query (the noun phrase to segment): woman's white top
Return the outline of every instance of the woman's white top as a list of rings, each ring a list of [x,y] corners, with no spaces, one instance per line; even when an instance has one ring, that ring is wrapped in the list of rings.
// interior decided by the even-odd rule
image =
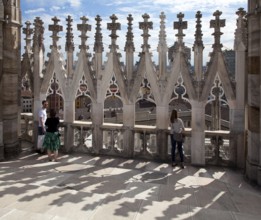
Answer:
[[[173,134],[174,132],[177,133],[181,133],[184,129],[184,124],[182,120],[183,119],[178,118],[174,120],[174,123],[171,123],[171,128],[170,133]]]

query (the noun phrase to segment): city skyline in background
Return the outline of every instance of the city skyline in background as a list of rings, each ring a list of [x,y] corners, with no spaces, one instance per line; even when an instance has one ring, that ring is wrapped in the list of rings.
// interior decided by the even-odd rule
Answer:
[[[188,28],[184,30],[184,40],[185,46],[192,48],[195,40],[195,32],[196,20],[195,16],[198,10],[202,13],[202,29],[204,49],[203,62],[204,66],[209,60],[209,54],[212,50],[212,45],[214,41],[213,33],[214,29],[210,27],[210,20],[215,19],[213,13],[217,10],[222,12],[220,19],[226,19],[226,26],[220,30],[224,33],[221,37],[221,41],[224,50],[234,49],[234,34],[236,26],[237,12],[240,7],[247,11],[247,0],[184,0],[186,1],[175,0],[171,1],[167,0],[141,0],[137,2],[132,0],[117,0],[113,1],[105,0],[56,0],[58,1],[44,0],[35,1],[31,0],[25,0],[21,2],[23,28],[25,22],[30,21],[33,25],[35,17],[39,17],[43,20],[45,29],[44,38],[44,42],[47,54],[52,41],[50,37],[52,34],[48,29],[48,25],[53,24],[52,18],[56,16],[60,20],[59,24],[63,26],[63,31],[59,33],[60,39],[58,44],[62,47],[61,52],[64,53],[65,38],[66,30],[66,18],[70,15],[73,20],[73,30],[74,36],[75,52],[79,51],[80,38],[79,37],[80,33],[77,29],[77,24],[81,23],[80,17],[85,16],[89,19],[88,22],[92,27],[91,31],[87,33],[88,37],[87,43],[90,47],[89,52],[93,54],[93,48],[96,23],[95,18],[98,14],[102,20],[101,24],[104,47],[104,54],[109,51],[109,46],[112,39],[108,36],[112,33],[107,29],[107,23],[111,23],[110,15],[115,14],[118,18],[117,22],[121,23],[121,30],[117,30],[117,43],[119,46],[119,51],[123,56],[120,61],[125,62],[124,54],[124,50],[126,38],[127,26],[127,18],[130,13],[133,18],[133,29],[135,49],[134,58],[135,62],[139,59],[138,55],[141,51],[141,47],[143,40],[141,36],[142,32],[139,28],[139,22],[143,22],[142,15],[146,13],[150,16],[149,21],[153,22],[153,29],[148,30],[150,35],[149,39],[150,49],[152,53],[152,59],[157,63],[157,49],[159,41],[160,21],[159,17],[162,11],[165,15],[166,36],[167,46],[172,47],[176,39],[177,30],[173,30],[173,22],[178,21],[177,14],[184,13],[184,21],[188,21]],[[22,40],[22,51],[23,53],[24,40]],[[194,62],[192,53],[191,64]]]

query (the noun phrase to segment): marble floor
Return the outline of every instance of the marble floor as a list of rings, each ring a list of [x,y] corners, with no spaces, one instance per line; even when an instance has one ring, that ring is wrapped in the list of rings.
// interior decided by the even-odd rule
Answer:
[[[15,220],[59,220],[104,219],[108,220],[125,219],[146,220],[150,219],[165,220],[173,219],[240,220],[261,220],[261,189],[248,183],[241,172],[226,168],[214,167],[194,167],[185,163],[185,169],[173,168],[169,164],[118,158],[91,156],[79,154],[61,155],[58,162],[49,162],[46,155],[42,155],[29,151],[24,151],[19,158],[0,163],[0,219]]]

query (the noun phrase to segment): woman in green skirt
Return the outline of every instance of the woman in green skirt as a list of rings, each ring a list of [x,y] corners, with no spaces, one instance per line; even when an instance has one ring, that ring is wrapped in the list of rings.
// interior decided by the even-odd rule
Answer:
[[[56,113],[54,109],[51,109],[50,112],[50,117],[48,117],[45,123],[45,124],[47,127],[47,128],[43,144],[43,147],[47,149],[47,150],[49,161],[53,161],[51,160],[55,159],[53,160],[57,162],[58,152],[58,150],[60,146],[60,136],[58,131],[59,119],[60,118],[56,117]],[[52,158],[52,153],[53,155],[54,158]]]

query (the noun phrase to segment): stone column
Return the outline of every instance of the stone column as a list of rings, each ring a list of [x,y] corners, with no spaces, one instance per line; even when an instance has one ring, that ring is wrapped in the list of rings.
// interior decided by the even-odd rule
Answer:
[[[236,102],[234,106],[230,106],[230,129],[231,133],[230,144],[231,153],[230,151],[231,159],[236,167],[241,168],[245,168],[246,154],[245,156],[246,144],[246,138],[245,131],[246,127],[245,120],[246,96],[247,81],[246,70],[246,60],[247,38],[246,19],[243,17],[247,14],[241,7],[236,14],[238,15],[237,24],[237,28],[235,34],[235,45],[234,43],[235,51],[235,69],[236,91]]]
[[[133,157],[134,153],[134,133],[133,129],[135,125],[135,104],[131,103],[125,103],[123,106],[123,120],[124,132],[123,136],[124,146],[125,155],[128,157]],[[133,40],[134,36],[132,30],[132,23],[133,19],[132,15],[127,16],[128,24],[128,30],[126,36],[126,42],[124,50],[125,50],[126,54],[126,64],[127,86],[127,92],[130,92],[132,88],[131,86],[131,82],[133,79],[134,56],[134,53],[135,49]]]
[[[44,31],[43,22],[38,16],[34,21],[34,25],[33,48],[33,61],[34,59],[33,68],[33,80],[34,78],[33,85],[33,93],[34,101],[33,106],[34,126],[34,130],[33,134],[34,144],[35,148],[37,145],[38,125],[38,112],[42,105],[42,103],[41,103],[46,97],[40,96],[41,80],[40,75],[41,77],[43,67],[44,59],[44,54],[43,47],[44,49],[43,42],[43,35]]]
[[[3,66],[3,32],[4,14],[4,6],[2,1],[0,1],[0,94],[2,94],[2,84]],[[2,108],[3,104],[2,102],[2,98],[0,98],[0,160],[1,162],[4,158],[4,152],[3,135],[3,121]]]
[[[158,105],[157,106],[156,110],[157,118],[156,116],[157,124],[156,123],[157,131],[157,145],[159,157],[159,159],[166,162],[166,161],[168,158],[168,140],[169,136],[168,133],[169,117],[170,117],[169,112],[169,106],[167,105],[162,106]]]
[[[64,147],[65,152],[70,152],[71,149],[74,143],[74,130],[71,125],[72,125],[75,119],[75,100],[73,99],[68,100],[64,99],[64,122],[66,126],[65,128],[64,137]]]
[[[167,102],[165,106],[157,102],[156,112],[157,118],[156,116],[157,138],[157,150],[159,157],[160,160],[166,162],[168,158],[168,142],[169,134],[168,136],[169,114],[169,106]],[[166,85],[166,77],[167,57],[168,47],[166,41],[165,21],[166,15],[162,12],[160,16],[160,24],[159,41],[157,51],[158,51],[159,71],[158,69],[159,78],[158,83],[160,87],[162,95],[165,91],[163,89]]]
[[[261,118],[260,109],[260,68],[261,58],[260,54],[261,48],[260,38],[261,34],[261,21],[260,23],[261,16],[260,12],[261,0],[256,1],[248,0],[248,7],[249,10],[248,15],[248,77],[248,99],[247,97],[248,105],[248,147],[247,151],[246,172],[246,176],[252,181],[257,182],[261,185],[260,149],[261,147],[260,134],[260,122]]]
[[[234,166],[240,168],[244,168],[245,166],[245,159],[246,161],[245,152],[245,146],[246,142],[245,138],[245,113],[244,109],[237,108],[237,106],[230,106],[230,117],[229,115],[230,121],[230,145],[229,143],[230,150],[229,155],[230,153],[230,158],[231,164],[229,165]]]
[[[134,154],[134,133],[133,129],[135,124],[135,104],[125,104],[123,107],[123,124],[125,129],[123,134],[124,148],[125,155],[128,157],[132,157]]]
[[[3,135],[3,117],[2,110],[1,110],[3,106],[2,100],[0,97],[0,161],[4,160],[4,150]],[[0,58],[0,77],[2,76],[2,61]],[[2,95],[3,90],[2,92],[3,87],[2,86],[2,82],[1,77],[0,80],[0,92]]]
[[[205,164],[205,132],[204,134],[205,126],[205,103],[197,101],[191,101],[192,111],[192,118],[191,129],[192,127],[191,136],[191,164],[195,165],[204,166]]]
[[[98,154],[102,148],[103,144],[103,133],[101,129],[101,127],[103,123],[103,114],[104,104],[102,103],[92,103],[92,110],[91,108],[92,115],[93,133],[93,142],[94,152]]]
[[[2,104],[3,133],[4,157],[7,158],[14,157],[20,153],[21,149],[18,139],[18,113],[20,113],[19,108],[20,104],[18,88],[19,88],[19,76],[21,75],[21,71],[20,52],[21,48],[20,31],[21,26],[20,5],[20,0],[15,3],[6,1],[4,4],[4,16],[5,20],[3,24],[3,53],[2,74],[1,78],[2,90],[1,94]]]
[[[96,31],[95,35],[94,52],[95,52],[94,57],[94,67],[96,75],[97,81],[96,88],[97,98],[97,102],[93,101],[92,104],[91,110],[93,129],[93,142],[94,152],[98,154],[102,148],[103,144],[103,133],[101,129],[102,123],[103,125],[104,114],[103,109],[104,111],[104,100],[101,93],[102,89],[102,59],[103,45],[102,41],[101,24],[102,19],[98,14],[95,19],[96,21]]]

